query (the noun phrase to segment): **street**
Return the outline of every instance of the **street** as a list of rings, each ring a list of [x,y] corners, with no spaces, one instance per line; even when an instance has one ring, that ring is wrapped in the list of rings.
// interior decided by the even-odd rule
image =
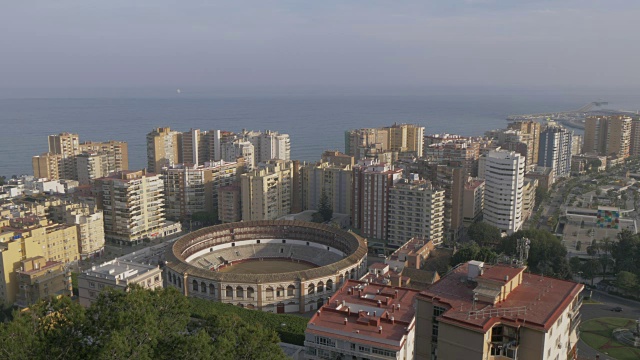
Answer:
[[[581,310],[582,322],[595,318],[610,317],[636,319],[640,319],[640,302],[613,296],[601,291],[592,290],[592,299],[601,304],[583,304]],[[600,355],[600,360],[613,359],[606,354],[598,352],[580,340],[578,344],[578,353],[581,359],[595,359],[596,354]],[[622,312],[617,312],[610,310],[618,306],[622,308]],[[586,296],[590,295],[591,290],[585,290],[581,295]]]

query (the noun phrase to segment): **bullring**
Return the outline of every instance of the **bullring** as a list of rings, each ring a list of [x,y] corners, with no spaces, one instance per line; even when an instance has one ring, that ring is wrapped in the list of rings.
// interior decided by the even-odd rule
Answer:
[[[356,234],[325,225],[300,221],[275,220],[271,221],[253,221],[224,224],[201,229],[184,236],[175,242],[167,255],[167,265],[165,270],[166,284],[177,288],[187,296],[197,297],[236,305],[247,308],[279,313],[290,312],[304,312],[319,309],[347,279],[359,279],[366,271],[367,244],[365,239]]]

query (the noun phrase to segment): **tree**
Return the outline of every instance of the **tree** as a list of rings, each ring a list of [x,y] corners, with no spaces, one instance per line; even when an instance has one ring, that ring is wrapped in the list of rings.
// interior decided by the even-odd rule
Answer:
[[[572,272],[577,273],[581,271],[581,267],[582,265],[581,261],[579,257],[575,256],[570,259],[569,264],[572,271]]]
[[[321,195],[319,205],[319,209],[318,211],[322,217],[325,222],[327,222],[331,220],[333,216],[333,210],[329,201],[329,199],[325,192],[323,191]]]
[[[611,246],[611,255],[615,261],[615,265],[614,268],[616,273],[623,271],[630,272],[637,275],[640,275],[640,237],[636,234],[634,234],[628,230],[624,229],[617,236],[619,241]]]
[[[475,222],[468,227],[467,233],[471,239],[481,246],[495,246],[499,244],[501,239],[501,233],[500,229],[494,226],[484,222]]]
[[[495,263],[497,259],[498,254],[494,252],[491,248],[478,246],[474,241],[468,242],[461,246],[455,254],[451,258],[450,263],[452,266],[472,260],[482,261],[489,263]]]
[[[219,223],[218,215],[217,212],[209,212],[203,211],[201,212],[197,212],[192,214],[191,219],[194,222],[200,223],[204,226],[208,226],[215,225]]]
[[[571,278],[571,270],[566,258],[567,250],[558,238],[553,234],[547,231],[535,229],[533,230],[529,229],[519,231],[502,239],[502,241],[497,250],[511,256],[516,256],[516,244],[518,239],[527,238],[531,241],[527,263],[530,270],[535,273],[542,273],[546,275],[567,279]]]
[[[550,197],[549,191],[541,187],[537,187],[535,191],[535,204],[540,205],[543,201],[547,201]]]
[[[2,186],[6,184],[6,177],[4,176],[0,176],[0,186]]]
[[[600,264],[598,260],[594,259],[590,259],[583,264],[581,268],[583,273],[583,277],[589,279],[591,279],[591,285],[593,286],[594,279],[598,272],[600,267]]]
[[[12,322],[0,324],[0,358],[5,359],[161,359],[286,359],[277,344],[279,340],[275,332],[225,313],[216,319],[192,320],[189,299],[174,289],[149,290],[131,286],[127,292],[112,290],[103,291],[93,305],[86,310],[66,297],[43,301],[31,307],[28,311],[17,313]]]
[[[630,272],[625,271],[621,271],[616,277],[615,285],[620,289],[629,292],[636,292],[638,289],[638,277],[634,274]]]

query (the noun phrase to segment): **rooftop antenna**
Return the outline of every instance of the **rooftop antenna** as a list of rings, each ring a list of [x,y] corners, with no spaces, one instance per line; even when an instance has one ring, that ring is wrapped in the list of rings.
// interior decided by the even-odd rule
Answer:
[[[519,267],[523,267],[525,262],[528,258],[530,247],[530,243],[531,243],[530,239],[526,238],[522,238],[517,240],[516,250],[518,258],[516,261],[516,265]]]

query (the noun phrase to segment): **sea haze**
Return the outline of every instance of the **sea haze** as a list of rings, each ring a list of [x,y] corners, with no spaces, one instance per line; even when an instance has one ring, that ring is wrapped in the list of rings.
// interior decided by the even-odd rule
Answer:
[[[30,98],[14,99],[0,99],[0,174],[8,176],[16,174],[32,174],[31,157],[47,151],[47,135],[63,132],[79,133],[81,141],[123,140],[129,143],[130,169],[143,168],[146,164],[146,134],[154,128],[168,126],[181,132],[193,128],[238,131],[244,128],[254,130],[274,130],[290,134],[293,160],[316,161],[325,149],[344,150],[344,131],[353,128],[382,126],[397,122],[416,123],[425,126],[425,133],[453,133],[465,135],[481,135],[485,130],[506,127],[505,118],[511,114],[530,113],[576,109],[591,101],[602,99],[610,101],[610,108],[632,110],[637,107],[634,94],[625,93],[613,99],[592,91],[586,92],[512,91],[508,90],[492,91],[478,88],[464,91],[449,88],[416,95],[365,96],[311,95],[253,96],[223,97],[185,91],[178,94],[173,88],[161,97]]]

